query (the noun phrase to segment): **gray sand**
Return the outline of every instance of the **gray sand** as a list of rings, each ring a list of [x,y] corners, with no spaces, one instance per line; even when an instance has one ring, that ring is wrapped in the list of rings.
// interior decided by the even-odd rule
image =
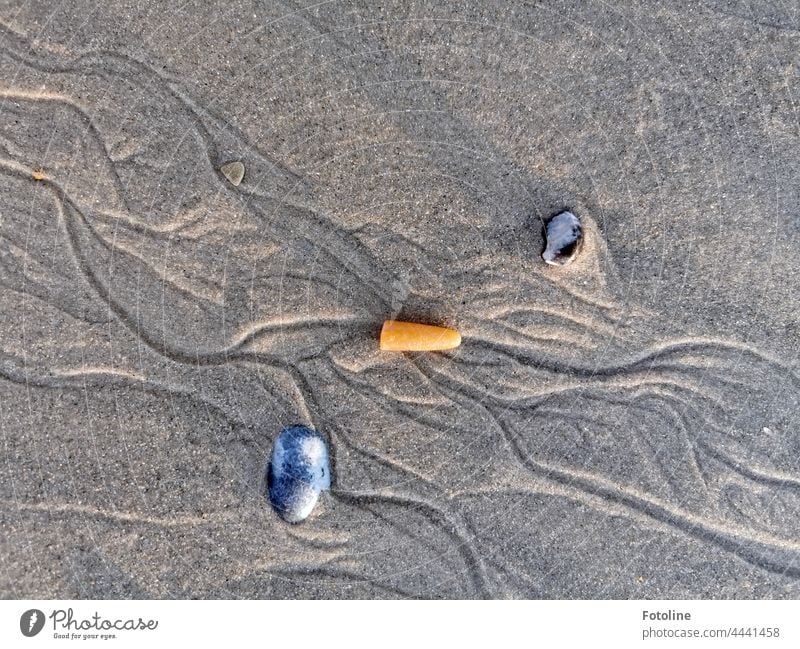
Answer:
[[[299,2],[131,3],[4,2],[0,27],[0,489],[0,596],[18,598],[273,598],[277,597],[592,598],[800,597],[800,335],[800,190],[800,9],[794,0],[674,2],[326,2],[305,9]],[[303,525],[282,523],[264,498],[264,466],[280,428],[297,422],[315,426],[331,440],[335,483]],[[378,352],[377,331],[387,317],[458,327],[465,342],[454,352],[409,355]],[[543,220],[566,207],[583,217],[587,237],[580,258],[564,269],[541,261]],[[218,169],[236,159],[247,167],[243,182],[235,188]]]

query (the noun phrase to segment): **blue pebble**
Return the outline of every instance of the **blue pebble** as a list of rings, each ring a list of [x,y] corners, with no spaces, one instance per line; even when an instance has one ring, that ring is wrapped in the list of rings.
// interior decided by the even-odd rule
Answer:
[[[574,214],[567,210],[559,213],[549,219],[545,226],[546,247],[542,255],[543,259],[549,264],[563,266],[571,263],[580,251],[583,241],[583,229],[580,219]]]
[[[330,488],[331,476],[329,454],[326,440],[320,433],[303,426],[297,425],[283,429],[276,439],[267,472],[268,494],[273,507],[280,517],[288,522],[295,523],[303,520],[311,513],[322,491]]]

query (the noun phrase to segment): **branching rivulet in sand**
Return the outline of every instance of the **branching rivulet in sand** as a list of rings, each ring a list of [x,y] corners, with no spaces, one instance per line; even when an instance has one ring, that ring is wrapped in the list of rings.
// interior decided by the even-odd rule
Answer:
[[[606,230],[638,215],[581,204],[577,192],[562,191],[535,169],[517,166],[453,111],[385,115],[380,109],[394,98],[386,84],[361,84],[397,132],[368,149],[337,146],[309,163],[317,143],[268,154],[233,126],[163,73],[120,53],[92,50],[73,59],[32,47],[0,25],[0,48],[17,76],[1,90],[0,294],[4,336],[0,357],[5,490],[0,516],[12,521],[6,549],[37,542],[53,571],[9,591],[71,595],[106,579],[125,596],[277,595],[491,597],[697,596],[712,589],[740,595],[794,593],[800,572],[800,467],[795,423],[800,416],[798,364],[742,334],[735,340],[666,318],[660,305],[642,307],[605,245]],[[307,525],[285,525],[264,503],[264,464],[275,436],[265,430],[265,420],[326,431],[335,510]],[[384,317],[423,322],[434,315],[455,322],[468,343],[455,354],[383,354],[372,339]],[[545,249],[527,206],[560,208],[568,202],[580,217],[584,241],[579,255],[556,272],[526,252]],[[397,179],[396,167],[415,182],[393,184],[396,197],[366,185],[351,206],[325,205],[336,182]],[[246,179],[235,189],[218,168],[246,152]],[[431,206],[431,219],[417,218],[439,181],[449,195]],[[444,124],[452,134],[453,147],[429,140]],[[490,191],[452,178],[485,178]],[[7,582],[24,581],[23,567],[16,567]],[[327,122],[319,128],[321,142],[331,139]],[[129,120],[132,105],[149,117]]]
[[[435,351],[452,349],[458,347],[461,342],[461,337],[459,332],[451,328],[391,320],[386,320],[383,325],[380,336],[380,349],[384,351]]]
[[[270,500],[277,513],[286,521],[294,523],[304,520],[311,512],[316,504],[321,492],[330,488],[331,476],[329,456],[326,442],[320,433],[300,425],[284,428],[274,443],[272,455],[267,471],[268,491]]]
[[[581,250],[583,239],[582,226],[578,217],[570,211],[563,211],[550,218],[545,227],[546,247],[542,256],[546,263],[553,265],[565,265],[571,262]]]

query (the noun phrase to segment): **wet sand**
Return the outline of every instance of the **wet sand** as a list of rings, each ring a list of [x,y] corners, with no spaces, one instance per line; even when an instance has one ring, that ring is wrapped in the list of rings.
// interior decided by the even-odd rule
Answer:
[[[0,19],[0,596],[7,598],[792,598],[800,597],[800,252],[799,10],[792,3],[704,2],[627,3],[369,2],[180,4],[138,3],[5,3]],[[295,526],[279,520],[264,497],[265,464],[279,430],[296,422],[315,427],[330,440],[334,479],[309,519]],[[464,340],[453,352],[405,354],[378,351],[377,332],[388,317],[456,327]],[[587,238],[578,259],[563,269],[543,264],[543,220],[567,207],[583,218]],[[235,187],[219,168],[242,160],[246,175]]]

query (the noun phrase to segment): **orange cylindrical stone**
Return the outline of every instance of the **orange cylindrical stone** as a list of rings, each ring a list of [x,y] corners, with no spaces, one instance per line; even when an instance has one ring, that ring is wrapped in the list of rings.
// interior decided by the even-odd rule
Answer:
[[[451,328],[392,320],[388,320],[384,322],[380,336],[380,349],[386,351],[434,351],[452,349],[458,347],[461,342],[461,337],[459,332]]]

